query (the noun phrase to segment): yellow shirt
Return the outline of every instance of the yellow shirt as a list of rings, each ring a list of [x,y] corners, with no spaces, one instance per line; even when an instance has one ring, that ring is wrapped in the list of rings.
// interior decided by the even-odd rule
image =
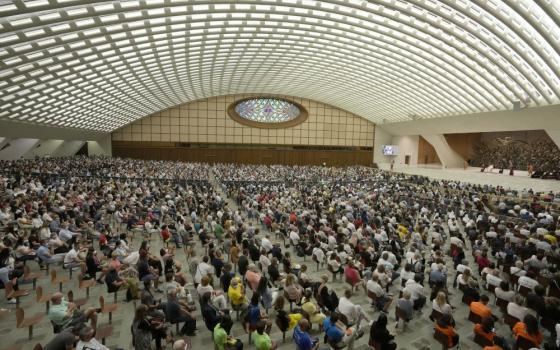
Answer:
[[[231,304],[237,306],[245,303],[245,297],[243,291],[242,285],[238,283],[238,285],[235,289],[231,284],[228,290],[228,296],[231,302]]]

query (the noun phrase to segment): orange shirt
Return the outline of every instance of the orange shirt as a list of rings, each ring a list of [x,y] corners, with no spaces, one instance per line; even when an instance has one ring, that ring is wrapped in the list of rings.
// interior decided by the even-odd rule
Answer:
[[[482,349],[484,350],[503,350],[503,348],[497,345],[493,345],[491,346],[487,346]]]
[[[487,317],[491,317],[492,315],[491,309],[487,306],[480,302],[472,302],[470,305],[470,309],[473,313],[478,315],[483,318]]]
[[[496,334],[494,332],[486,333],[482,327],[482,325],[480,324],[476,324],[474,327],[474,332],[479,335],[487,339],[488,341],[493,342],[493,339]]]
[[[440,332],[446,335],[448,339],[448,345],[449,347],[453,347],[453,338],[456,334],[456,333],[453,327],[451,326],[444,328],[440,327],[436,322],[435,328]]]
[[[516,340],[519,336],[521,336],[525,338],[534,343],[536,347],[539,347],[543,340],[543,336],[539,331],[537,335],[531,335],[527,333],[526,326],[523,322],[517,322],[514,326],[512,330],[512,333],[516,336]]]

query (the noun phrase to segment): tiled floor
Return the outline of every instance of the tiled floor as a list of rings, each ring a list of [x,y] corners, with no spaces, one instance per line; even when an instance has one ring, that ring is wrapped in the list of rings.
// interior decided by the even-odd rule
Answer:
[[[433,324],[428,318],[431,311],[431,305],[429,301],[422,311],[416,314],[415,318],[407,325],[405,330],[398,330],[396,340],[399,349],[437,349],[442,346],[433,339]],[[2,305],[12,310],[11,314],[0,320],[0,336],[4,338],[3,344],[0,349],[5,349],[4,345],[21,345],[21,349],[31,350],[37,342],[44,344],[52,337],[52,327],[46,318],[34,329],[34,340],[27,340],[27,329],[15,329],[14,306]],[[118,310],[113,316],[114,334],[107,340],[107,344],[112,350],[117,346],[126,349],[132,349],[130,333],[130,327],[134,311],[132,303],[123,303],[124,293],[119,296]],[[457,329],[461,337],[460,344],[461,349],[479,349],[480,347],[472,341],[472,332],[473,324],[467,320],[467,307],[461,304],[461,292],[452,289],[452,278],[456,275],[450,260],[447,265],[449,272],[449,287],[452,294],[450,302],[453,306],[457,306],[454,316],[457,322]],[[212,349],[211,335],[204,325],[199,313],[197,312],[198,335],[192,338],[193,349]],[[45,311],[45,305],[35,303],[34,292],[30,296],[22,297],[22,307],[26,310],[26,316]],[[104,295],[107,301],[113,301],[112,295],[107,295],[105,285],[92,288],[88,304],[97,307],[99,295]],[[363,291],[358,291],[353,300],[357,303],[363,305],[371,319],[377,319],[378,313],[369,306],[369,302]],[[280,349],[296,349],[288,332],[285,343],[282,343],[282,335],[277,328],[273,325],[272,339],[280,342]],[[73,290],[78,298],[85,297],[85,291],[77,289],[76,276],[71,283],[64,285],[63,291]],[[37,282],[44,288],[44,293],[51,293],[56,291],[58,287],[50,284],[49,279],[43,278]],[[247,343],[247,336],[242,329],[239,323],[235,323],[232,334]],[[510,339],[511,333],[508,327],[501,322],[496,324],[497,333]],[[308,257],[307,262],[312,276],[317,277],[324,273],[323,269],[316,271],[316,266]],[[339,280],[331,283],[339,296],[343,295],[345,284]],[[366,349],[368,339],[367,335],[357,340],[354,349]],[[389,329],[394,332],[394,305],[389,311]],[[161,240],[157,239],[152,242],[152,251],[158,251],[161,245]],[[99,326],[107,325],[108,315],[99,315]],[[391,291],[396,296],[400,288],[400,281],[397,281]],[[186,258],[180,252],[176,258],[184,262]],[[305,263],[302,259],[293,254],[299,264]],[[137,237],[133,243],[137,248],[140,241]],[[33,261],[30,265],[33,269],[37,269],[37,265]],[[61,275],[67,276],[67,272],[58,269]],[[496,314],[500,315],[499,311],[493,306]],[[22,287],[31,289],[31,284]],[[255,348],[246,344],[245,348]],[[236,205],[230,200],[230,206]],[[430,291],[426,287],[427,295]],[[472,257],[469,263],[473,264]]]

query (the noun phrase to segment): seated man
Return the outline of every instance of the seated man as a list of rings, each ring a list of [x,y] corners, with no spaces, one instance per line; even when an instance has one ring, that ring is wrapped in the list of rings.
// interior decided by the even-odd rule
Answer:
[[[43,348],[43,350],[74,350],[74,345],[79,338],[80,329],[84,326],[80,324],[70,328],[65,329],[55,335]]]
[[[487,295],[483,295],[480,297],[480,301],[475,301],[471,302],[470,307],[470,311],[479,316],[483,319],[485,318],[492,317],[492,313],[491,310],[487,305],[489,301],[489,299]]]
[[[79,254],[80,250],[77,243],[73,243],[75,244],[72,244],[72,248],[68,251],[64,257],[64,261],[63,264],[64,268],[71,268],[73,269],[79,267],[84,271],[85,271],[85,261],[79,257]]]
[[[403,291],[407,291],[410,293],[413,304],[415,310],[419,310],[425,305],[426,301],[426,297],[424,294],[424,287],[420,283],[423,277],[419,274],[415,274],[414,280],[409,280],[405,283],[405,287]]]
[[[323,328],[325,332],[328,343],[334,345],[338,348],[347,347],[352,349],[355,339],[363,335],[363,331],[358,328],[350,327],[346,327],[339,319],[339,313],[333,312],[330,317],[326,318],[323,324]]]
[[[297,350],[317,350],[319,346],[319,342],[317,338],[313,338],[308,331],[310,328],[310,324],[308,320],[304,318],[300,320],[298,326],[295,327],[293,333],[293,338],[297,348]]]
[[[97,313],[95,308],[89,308],[84,311],[78,310],[75,304],[65,301],[61,292],[56,292],[51,298],[51,306],[47,317],[57,326],[63,329],[72,326],[87,322],[89,320],[92,327],[96,330],[97,320]]]
[[[96,331],[94,327],[84,326],[80,331],[80,339],[76,347],[76,350],[109,350],[109,348],[105,346],[94,337]]]
[[[168,300],[166,304],[166,312],[167,320],[172,323],[185,322],[185,323],[180,332],[182,334],[189,336],[194,336],[196,327],[196,320],[187,308],[182,305],[178,302],[176,294],[176,290],[171,290],[168,296]]]
[[[367,282],[367,290],[375,294],[376,296],[375,302],[375,306],[380,310],[386,311],[391,304],[393,299],[385,293],[385,291],[379,283],[377,274],[373,274],[372,279]]]
[[[348,325],[355,325],[358,329],[360,326],[361,320],[364,319],[368,322],[370,321],[365,311],[361,305],[353,303],[349,300],[352,295],[352,290],[346,289],[344,293],[344,297],[340,298],[338,307],[338,311],[346,317],[348,321]]]

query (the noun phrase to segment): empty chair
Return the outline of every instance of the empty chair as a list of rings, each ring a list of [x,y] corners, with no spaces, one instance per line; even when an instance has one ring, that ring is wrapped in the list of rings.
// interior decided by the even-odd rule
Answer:
[[[103,296],[100,296],[99,298],[100,308],[100,312],[104,314],[107,313],[109,314],[109,324],[113,323],[112,322],[112,313],[117,310],[118,305],[116,304],[109,304],[105,303],[105,300]]]
[[[29,266],[25,265],[23,268],[24,271],[23,278],[24,281],[32,281],[34,291],[36,288],[36,283],[37,279],[41,278],[41,274],[31,272]]]
[[[88,302],[88,298],[74,299],[73,291],[71,290],[70,289],[67,293],[67,300],[70,302],[74,303],[79,310],[82,306],[83,306]]]
[[[91,279],[87,280],[84,279],[82,274],[79,274],[78,278],[79,282],[79,289],[86,289],[86,297],[89,298],[89,288],[94,286],[97,284],[96,283],[95,279]]]
[[[16,305],[19,305],[20,301],[19,300],[20,297],[25,296],[29,294],[27,290],[14,290],[12,282],[8,282],[4,284],[5,290],[6,299],[10,299],[15,298],[16,300]]]
[[[33,326],[39,323],[42,319],[44,315],[43,313],[39,313],[30,318],[25,318],[24,310],[21,308],[17,307],[16,310],[16,327],[19,328],[23,328],[28,327],[29,334],[28,338],[31,340],[33,337]]]
[[[35,289],[36,295],[36,302],[39,303],[45,303],[46,307],[46,313],[50,312],[49,311],[50,306],[50,302],[52,295],[52,294],[43,295],[43,288],[40,286],[39,286]]]
[[[51,284],[56,285],[54,284],[58,284],[59,286],[59,291],[62,292],[62,287],[63,283],[67,283],[69,280],[68,278],[64,277],[57,277],[57,274],[55,270],[53,270],[50,272],[51,276]]]
[[[106,338],[111,337],[113,333],[113,326],[109,325],[102,327],[98,327],[96,331],[95,338],[97,339],[101,339],[101,342],[104,346]]]

